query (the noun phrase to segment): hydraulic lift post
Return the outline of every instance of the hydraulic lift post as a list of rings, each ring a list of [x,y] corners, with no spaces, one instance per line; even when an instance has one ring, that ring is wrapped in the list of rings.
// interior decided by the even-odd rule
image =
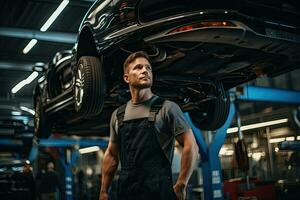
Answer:
[[[199,147],[199,152],[201,156],[201,161],[198,166],[202,168],[203,183],[204,199],[207,200],[224,200],[223,193],[222,176],[221,165],[219,157],[219,152],[226,139],[226,132],[229,127],[230,126],[235,113],[235,108],[232,102],[230,105],[230,110],[229,115],[226,122],[221,128],[216,131],[215,135],[210,144],[206,144],[205,139],[200,129],[196,128],[193,124],[188,114],[189,113],[185,113],[186,118],[188,121],[192,129],[196,139],[196,141]]]

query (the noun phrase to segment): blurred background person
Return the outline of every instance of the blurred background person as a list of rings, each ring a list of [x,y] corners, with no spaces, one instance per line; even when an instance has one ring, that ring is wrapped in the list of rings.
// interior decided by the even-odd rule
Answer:
[[[28,193],[27,191],[26,196],[23,196],[22,199],[35,200],[36,198],[35,181],[32,168],[30,161],[26,160],[26,161],[23,168],[22,177],[23,180],[26,185],[24,186],[28,188]]]
[[[41,200],[56,200],[58,199],[57,188],[59,191],[61,195],[62,189],[62,188],[61,184],[59,180],[58,174],[56,172],[54,168],[54,164],[53,162],[49,162],[47,165],[47,171],[41,175],[40,187],[39,187],[41,195]]]

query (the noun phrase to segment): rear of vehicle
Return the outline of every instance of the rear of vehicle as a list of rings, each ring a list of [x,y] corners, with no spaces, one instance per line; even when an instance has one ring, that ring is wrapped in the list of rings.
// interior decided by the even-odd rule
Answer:
[[[145,37],[144,42],[159,46],[166,46],[182,52],[185,56],[190,58],[184,63],[177,63],[185,70],[179,70],[176,68],[177,64],[171,66],[167,69],[159,70],[162,73],[194,74],[211,78],[221,81],[225,88],[230,88],[253,79],[257,77],[265,75],[274,76],[294,69],[299,67],[300,55],[300,38],[299,21],[300,15],[299,10],[299,5],[292,1],[259,1],[255,0],[227,1],[193,1],[189,0],[185,1],[181,0],[171,1],[160,0],[148,1],[142,0],[138,7],[138,18],[143,27],[151,26],[154,34]]]

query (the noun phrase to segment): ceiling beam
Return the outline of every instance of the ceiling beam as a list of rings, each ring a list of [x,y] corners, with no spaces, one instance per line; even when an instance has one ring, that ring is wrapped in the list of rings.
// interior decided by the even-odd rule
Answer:
[[[54,51],[49,53],[49,51],[44,54],[41,54],[43,52],[37,52],[39,53],[37,56],[36,54],[32,55],[33,54],[26,55],[22,54],[19,52],[16,53],[15,51],[3,52],[0,51],[0,63],[1,61],[6,62],[11,62],[15,63],[15,62],[19,63],[19,62],[23,63],[27,63],[46,62],[50,61],[53,57],[53,55],[58,51],[55,49],[52,50]],[[61,45],[62,48],[60,49],[71,49],[72,47],[73,46],[69,46]],[[50,43],[49,46],[51,45]]]
[[[0,107],[4,105],[16,106],[19,107],[21,105],[29,107],[27,108],[32,108],[33,106],[33,101],[32,97],[27,97],[27,98],[23,96],[24,97],[6,97],[0,96]]]
[[[35,64],[36,63],[26,62],[10,61],[6,61],[0,60],[0,69],[3,70],[9,70],[26,71],[32,71],[32,68]]]
[[[0,27],[0,36],[11,37],[17,38],[34,39],[51,42],[61,43],[74,44],[75,44],[77,38],[77,34],[72,33],[56,32],[42,32],[38,30],[26,29],[18,28]]]

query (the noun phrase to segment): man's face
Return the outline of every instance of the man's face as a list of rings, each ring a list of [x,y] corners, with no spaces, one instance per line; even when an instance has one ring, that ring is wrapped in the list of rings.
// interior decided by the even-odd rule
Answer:
[[[142,57],[138,57],[140,58],[136,58],[132,63],[130,63],[124,75],[124,81],[130,85],[132,87],[140,89],[146,88],[150,88],[152,86],[153,78],[152,69],[150,64],[147,59],[146,59]]]

